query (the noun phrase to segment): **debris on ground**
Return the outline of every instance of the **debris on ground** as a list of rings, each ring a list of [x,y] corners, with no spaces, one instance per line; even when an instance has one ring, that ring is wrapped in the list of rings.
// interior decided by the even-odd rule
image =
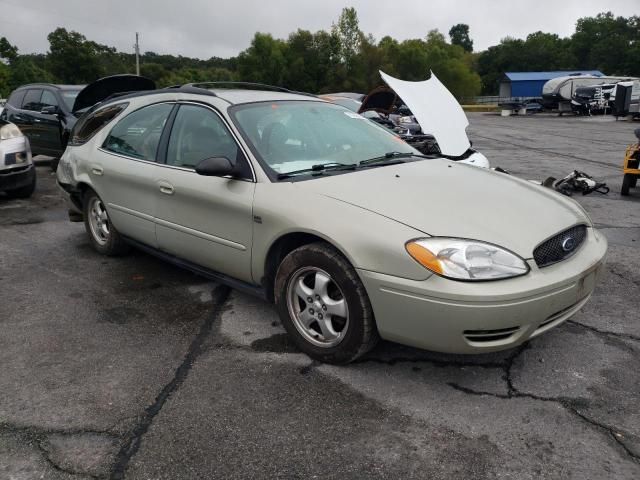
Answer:
[[[559,192],[570,197],[574,193],[579,192],[585,195],[595,192],[607,195],[610,190],[606,183],[597,181],[591,176],[582,171],[575,170],[565,177],[559,180],[553,177],[548,177],[542,184],[543,186],[554,189]]]

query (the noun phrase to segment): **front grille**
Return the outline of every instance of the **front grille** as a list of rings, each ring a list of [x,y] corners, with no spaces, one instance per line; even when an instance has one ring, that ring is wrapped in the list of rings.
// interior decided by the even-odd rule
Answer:
[[[0,175],[10,175],[14,174],[28,170],[31,166],[31,164],[28,164],[23,166],[15,167],[8,169],[0,170]]]
[[[547,240],[535,248],[533,253],[536,264],[541,268],[561,261],[569,257],[575,253],[586,238],[587,230],[585,225],[577,225],[562,232]]]

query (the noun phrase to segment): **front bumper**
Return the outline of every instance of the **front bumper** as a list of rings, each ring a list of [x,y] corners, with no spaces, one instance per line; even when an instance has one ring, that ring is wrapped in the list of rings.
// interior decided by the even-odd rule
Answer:
[[[512,348],[562,323],[578,311],[587,301],[593,291],[604,264],[607,247],[606,238],[593,228],[589,228],[587,238],[577,253],[562,262],[540,269],[530,260],[531,272],[525,276],[507,280],[487,282],[458,282],[434,275],[423,281],[416,281],[363,270],[357,270],[370,298],[380,335],[383,339],[430,350],[451,353],[482,353]]]
[[[32,184],[36,175],[36,171],[33,164],[29,164],[24,166],[11,168],[12,169],[0,169],[0,191],[8,191],[18,189]]]
[[[28,186],[33,182],[36,175],[35,168],[32,161],[30,146],[27,138],[23,136],[0,141],[0,191],[14,190],[20,188]]]

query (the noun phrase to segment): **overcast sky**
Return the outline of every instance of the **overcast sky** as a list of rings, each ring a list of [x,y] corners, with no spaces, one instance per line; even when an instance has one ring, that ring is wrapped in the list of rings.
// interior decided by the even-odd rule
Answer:
[[[361,29],[379,39],[387,34],[399,40],[424,37],[429,30],[436,28],[446,34],[451,26],[457,23],[468,23],[476,51],[498,43],[505,36],[524,38],[528,33],[539,30],[567,36],[573,32],[576,20],[583,16],[592,16],[604,10],[611,10],[617,15],[630,16],[640,13],[640,0],[349,0],[236,0],[230,1],[210,0],[0,0],[0,36],[6,36],[12,44],[17,45],[21,53],[46,52],[48,48],[47,34],[59,26],[78,31],[88,38],[132,53],[135,31],[141,34],[141,50],[203,58],[232,56],[247,48],[255,31],[268,32],[281,39],[299,28],[313,31],[330,28],[345,5],[357,8]]]

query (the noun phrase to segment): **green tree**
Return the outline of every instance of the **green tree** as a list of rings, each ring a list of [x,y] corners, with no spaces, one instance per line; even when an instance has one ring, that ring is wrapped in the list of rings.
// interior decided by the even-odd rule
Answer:
[[[92,82],[105,75],[106,70],[100,60],[99,54],[104,54],[105,50],[93,42],[87,41],[85,37],[79,33],[73,31],[69,32],[63,28],[59,28],[47,35],[50,45],[48,57],[49,71],[63,83],[80,84]]]
[[[18,56],[15,61],[13,61],[10,67],[10,83],[11,90],[25,84],[39,82],[54,82],[55,78],[46,70],[37,65],[32,59],[26,56]]]
[[[18,54],[18,48],[10,43],[5,37],[0,37],[0,59],[1,59],[9,63],[17,58]]]
[[[343,8],[342,12],[337,23],[332,25],[332,33],[339,39],[340,51],[340,59],[345,65],[347,72],[351,67],[354,59],[359,52],[362,41],[364,36],[360,30],[358,17],[355,8]]]
[[[571,48],[571,39],[561,39],[558,35],[540,32],[536,32],[528,35],[525,40],[510,38],[502,39],[499,45],[490,47],[477,57],[477,70],[482,79],[482,91],[486,94],[497,94],[499,82],[506,71],[537,71],[560,70],[572,70],[578,68],[576,59]]]
[[[589,69],[597,68],[610,75],[640,75],[640,64],[638,55],[640,39],[640,17],[634,16],[627,18],[619,16],[615,17],[610,11],[593,17],[582,18],[577,21],[575,34],[571,37],[571,46],[580,68]]]
[[[282,85],[286,75],[286,66],[285,57],[287,45],[283,40],[275,39],[269,34],[256,33],[249,48],[242,52],[238,57],[238,73],[243,80],[274,85]]]
[[[471,40],[469,33],[469,25],[460,23],[460,24],[453,25],[449,31],[450,40],[452,45],[457,45],[463,48],[467,52],[473,52],[473,40]]]
[[[10,77],[10,72],[11,74],[10,68],[6,65],[0,61],[0,98],[7,98],[11,90]]]

